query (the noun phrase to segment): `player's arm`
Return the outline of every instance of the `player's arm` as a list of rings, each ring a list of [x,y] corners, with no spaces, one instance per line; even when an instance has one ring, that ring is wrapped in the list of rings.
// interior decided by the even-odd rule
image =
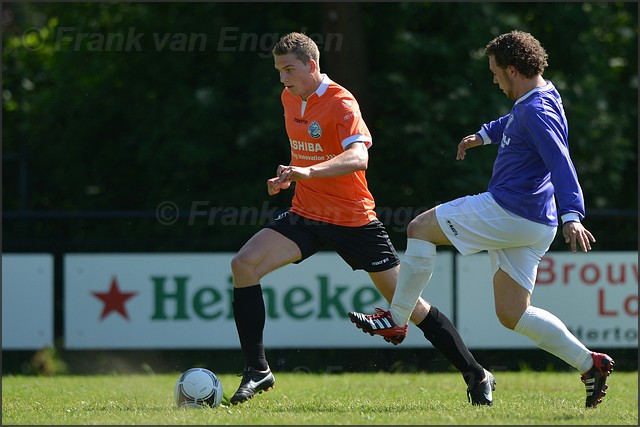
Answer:
[[[329,160],[310,166],[308,178],[332,177],[346,175],[357,171],[366,170],[368,166],[368,159],[369,159],[367,146],[365,142],[357,141],[348,145],[343,152]]]
[[[467,149],[482,145],[486,145],[496,143],[501,139],[504,131],[511,115],[509,114],[499,118],[499,119],[493,121],[482,125],[479,131],[473,134],[465,136],[458,145],[457,149],[456,160],[462,160],[465,158]]]
[[[570,156],[565,136],[557,131],[562,128],[556,123],[552,123],[550,115],[531,115],[526,123],[536,145],[540,156],[550,172],[558,207],[557,209],[562,222],[562,231],[565,243],[569,244],[572,252],[576,252],[579,247],[584,253],[592,249],[591,244],[596,242],[595,236],[580,222],[585,216],[584,196],[578,180],[577,172]]]
[[[365,142],[356,141],[348,145],[342,153],[328,160],[313,165],[308,167],[286,166],[281,165],[278,169],[278,178],[273,182],[274,186],[280,186],[286,183],[314,178],[321,178],[341,176],[362,170],[366,170],[368,166],[368,150]]]
[[[467,149],[482,145],[483,145],[483,141],[479,134],[475,133],[470,135],[465,136],[458,144],[457,151],[456,160],[462,160],[465,158]]]

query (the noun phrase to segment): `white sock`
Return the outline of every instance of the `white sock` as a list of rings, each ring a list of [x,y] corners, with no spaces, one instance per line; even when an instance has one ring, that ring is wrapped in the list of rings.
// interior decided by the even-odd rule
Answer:
[[[394,322],[398,325],[402,326],[408,323],[412,312],[423,290],[426,286],[432,276],[436,254],[436,244],[419,239],[407,238],[407,247],[404,258],[401,262],[399,273],[398,282],[391,303],[390,309]]]
[[[538,347],[558,357],[575,368],[582,374],[591,368],[593,364],[591,353],[567,328],[561,320],[551,313],[543,309],[531,306],[529,306],[525,311],[515,327],[515,331],[532,339]]]

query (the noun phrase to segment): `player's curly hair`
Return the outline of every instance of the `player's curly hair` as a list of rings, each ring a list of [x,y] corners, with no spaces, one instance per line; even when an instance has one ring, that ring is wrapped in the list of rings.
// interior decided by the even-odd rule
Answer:
[[[281,37],[274,47],[272,51],[273,54],[278,56],[292,53],[301,61],[306,64],[313,59],[319,66],[319,50],[317,44],[309,37],[302,33],[296,32],[292,32]]]
[[[485,53],[489,56],[493,56],[496,64],[501,68],[505,68],[509,66],[513,66],[523,75],[528,78],[532,78],[543,73],[548,64],[547,62],[548,56],[545,50],[541,45],[539,41],[529,33],[521,31],[515,30],[508,33],[502,34],[490,41],[485,48]]]

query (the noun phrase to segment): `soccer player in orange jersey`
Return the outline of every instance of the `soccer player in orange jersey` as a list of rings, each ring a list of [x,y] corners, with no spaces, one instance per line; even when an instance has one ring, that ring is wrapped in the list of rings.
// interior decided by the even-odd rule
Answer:
[[[276,176],[267,180],[267,191],[272,196],[296,183],[291,208],[255,234],[240,250],[232,261],[234,292],[234,317],[245,362],[241,384],[231,399],[232,404],[241,403],[274,386],[275,380],[267,362],[263,341],[266,316],[260,280],[268,273],[287,264],[300,262],[327,246],[334,249],[354,270],[366,270],[374,284],[387,301],[391,300],[396,285],[400,261],[383,225],[376,217],[374,199],[368,188],[365,172],[368,164],[368,150],[372,145],[372,137],[362,117],[357,101],[350,92],[320,72],[318,47],[312,39],[303,34],[293,32],[282,37],[273,49],[274,62],[284,88],[281,96],[287,133],[291,150],[290,164],[277,166]],[[491,405],[494,377],[476,361],[464,344],[458,332],[447,317],[420,298],[410,319],[442,354],[462,373],[472,404]],[[406,325],[398,331],[390,330],[384,339],[394,344],[401,342],[406,333]]]

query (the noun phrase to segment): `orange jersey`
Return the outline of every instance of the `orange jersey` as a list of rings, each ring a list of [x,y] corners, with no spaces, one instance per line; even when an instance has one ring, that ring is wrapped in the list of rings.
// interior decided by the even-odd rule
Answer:
[[[361,115],[357,101],[349,91],[323,75],[323,80],[319,87],[306,101],[284,89],[281,98],[284,109],[285,123],[291,149],[291,166],[307,167],[331,159],[344,151],[349,144],[357,141],[366,143],[368,149],[372,144],[371,135]],[[337,177],[315,178],[296,182],[291,210],[306,218],[323,221],[337,225],[355,227],[365,225],[376,218],[374,199],[368,188],[364,170]]]

